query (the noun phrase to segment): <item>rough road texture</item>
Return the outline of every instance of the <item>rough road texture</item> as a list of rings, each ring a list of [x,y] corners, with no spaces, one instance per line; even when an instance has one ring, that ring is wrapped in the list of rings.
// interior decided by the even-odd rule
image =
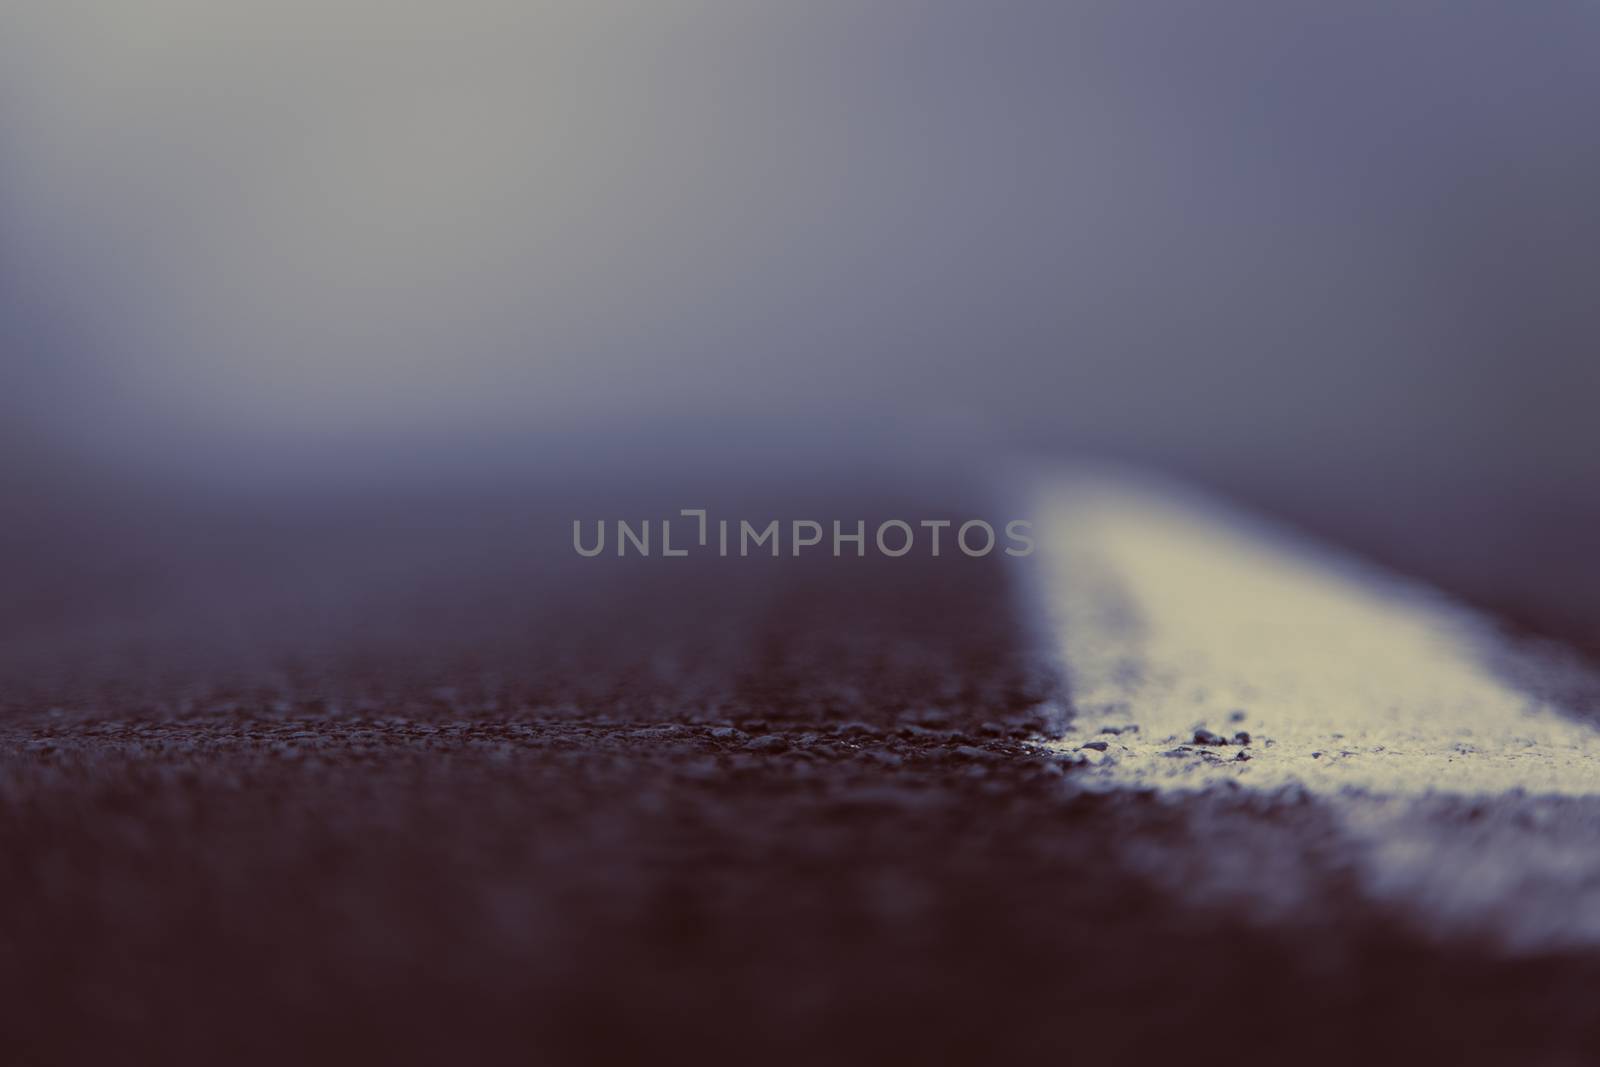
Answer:
[[[1383,1061],[1424,1054],[1454,1062],[1552,1061],[1600,1041],[1600,1025],[1586,997],[1600,966],[1582,957],[1497,962],[1469,944],[1434,944],[1350,894],[1339,839],[1313,801],[1218,793],[1188,800],[1078,793],[1057,764],[1027,749],[1020,719],[978,729],[934,714],[889,732],[858,725],[638,725],[450,720],[117,722],[30,731],[8,742],[4,784],[4,999],[15,1062],[478,1061],[976,1062],[1106,1052],[1132,1057],[1181,1046],[1200,1062],[1282,1057],[1322,1063],[1369,1048]],[[1216,869],[1274,863],[1306,887],[1292,914],[1255,914],[1249,900],[1193,893],[1169,877],[1175,866],[1217,884]]]
[[[1079,788],[1076,760],[1029,743],[1060,720],[1067,698],[1018,632],[1001,563],[770,569],[730,582],[640,569],[608,600],[588,590],[593,617],[464,588],[402,617],[366,614],[372,629],[271,630],[283,652],[263,661],[120,650],[95,667],[65,638],[10,657],[0,761],[0,1009],[6,1062],[697,1062],[1069,1062],[1104,1054],[1129,1063],[1180,1050],[1190,1062],[1581,1062],[1600,1042],[1592,1001],[1600,960],[1578,952],[1510,956],[1488,940],[1441,935],[1355,886],[1348,840],[1323,803],[1301,792],[1099,793]],[[1440,809],[1431,825],[1470,828],[1502,817],[1465,806]],[[182,613],[168,608],[178,649],[210,648]],[[1248,891],[1266,869],[1285,890],[1267,899]],[[1582,835],[1592,816],[1574,808],[1565,832]],[[189,605],[202,621],[235,616]],[[339,605],[365,603],[341,585]]]

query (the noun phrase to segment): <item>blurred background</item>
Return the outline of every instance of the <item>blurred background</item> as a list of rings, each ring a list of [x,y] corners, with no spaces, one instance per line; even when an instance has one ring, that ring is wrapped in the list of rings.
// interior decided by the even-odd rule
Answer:
[[[280,631],[307,633],[375,588],[448,586],[466,610],[493,590],[544,599],[572,566],[565,524],[574,516],[638,517],[757,491],[782,516],[847,484],[857,500],[896,494],[948,507],[1017,456],[1125,459],[1194,479],[1588,649],[1600,648],[1600,196],[1600,8],[1585,2],[882,3],[304,0],[12,0],[0,14],[0,462],[7,655],[101,629],[147,637],[178,616],[188,644],[237,622],[237,603],[272,604]]]

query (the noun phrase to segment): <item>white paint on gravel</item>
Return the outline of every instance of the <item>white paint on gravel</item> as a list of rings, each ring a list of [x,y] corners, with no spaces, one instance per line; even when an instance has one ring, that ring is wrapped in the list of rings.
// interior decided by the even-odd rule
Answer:
[[[1388,795],[1431,792],[1588,795],[1600,793],[1600,731],[1510,682],[1507,666],[1524,678],[1538,675],[1536,653],[1511,650],[1483,617],[1427,590],[1181,491],[1124,477],[1082,476],[1048,482],[1036,509],[1045,615],[1065,660],[1076,714],[1073,731],[1051,745],[1095,763],[1083,773],[1107,787],[1200,788],[1223,782],[1270,788],[1297,783],[1317,792],[1356,790]],[[1198,728],[1227,737],[1228,745],[1194,745]],[[1080,748],[1085,742],[1106,742],[1105,752]],[[1240,730],[1249,733],[1249,744],[1231,743]],[[1101,733],[1136,725],[1139,732]]]
[[[1537,693],[1594,696],[1600,686],[1591,672],[1550,652],[1509,642],[1482,616],[1434,592],[1171,486],[1138,478],[1084,475],[1044,482],[1035,514],[1040,543],[1036,609],[1065,664],[1075,715],[1071,728],[1046,746],[1085,764],[1073,776],[1091,789],[1184,791],[1241,787],[1318,795],[1339,839],[1306,846],[1344,850],[1353,886],[1441,937],[1493,942],[1510,953],[1600,947],[1600,730]],[[1303,912],[1311,896],[1301,852],[1224,841],[1215,849],[1191,845],[1174,853],[1147,843],[1152,877],[1197,901],[1249,899],[1251,913],[1264,917]],[[1229,738],[1223,745],[1194,744],[1198,728]]]

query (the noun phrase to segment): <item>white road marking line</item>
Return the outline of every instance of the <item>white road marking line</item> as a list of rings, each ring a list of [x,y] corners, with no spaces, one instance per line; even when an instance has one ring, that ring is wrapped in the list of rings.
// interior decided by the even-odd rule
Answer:
[[[1212,787],[1303,788],[1321,799],[1338,837],[1263,849],[1249,839],[1219,845],[1130,842],[1131,855],[1144,855],[1151,878],[1196,901],[1245,899],[1260,921],[1303,913],[1317,897],[1299,848],[1342,848],[1358,893],[1394,908],[1440,938],[1488,941],[1511,953],[1600,947],[1600,731],[1508,679],[1555,692],[1600,692],[1593,672],[1511,644],[1480,615],[1422,588],[1172,487],[1130,478],[1077,476],[1043,483],[1035,516],[1040,548],[1035,610],[1067,666],[1076,718],[1071,731],[1049,746],[1092,763],[1073,775],[1091,788],[1190,791]],[[1248,744],[1193,745],[1195,730],[1250,734]]]
[[[1320,792],[1354,789],[1380,794],[1468,793],[1600,794],[1600,732],[1503,679],[1489,664],[1522,656],[1519,671],[1538,671],[1529,654],[1507,649],[1486,620],[1441,596],[1174,489],[1121,477],[1076,476],[1047,483],[1037,496],[1043,612],[1065,659],[1077,715],[1076,729],[1053,746],[1075,752],[1087,741],[1107,742],[1105,751],[1082,749],[1091,778],[1115,787],[1198,788],[1224,781],[1269,788],[1295,783]],[[1228,738],[1247,731],[1248,744],[1194,745],[1197,728]],[[1135,724],[1139,732],[1100,733]]]

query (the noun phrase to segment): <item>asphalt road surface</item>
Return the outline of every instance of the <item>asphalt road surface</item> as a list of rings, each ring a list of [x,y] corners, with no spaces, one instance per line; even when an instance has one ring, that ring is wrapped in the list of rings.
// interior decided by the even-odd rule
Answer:
[[[1036,558],[699,561],[595,561],[593,571],[527,548],[551,532],[544,513],[334,510],[260,529],[198,519],[125,567],[30,585],[77,592],[8,608],[0,691],[0,1058],[16,1063],[329,1062],[707,1063],[1320,1062],[1585,1063],[1600,1049],[1600,848],[1587,667],[1545,647],[1527,647],[1440,598],[1162,489],[1051,484],[1038,502],[1053,534]],[[890,512],[985,515],[1019,500],[978,495]]]

